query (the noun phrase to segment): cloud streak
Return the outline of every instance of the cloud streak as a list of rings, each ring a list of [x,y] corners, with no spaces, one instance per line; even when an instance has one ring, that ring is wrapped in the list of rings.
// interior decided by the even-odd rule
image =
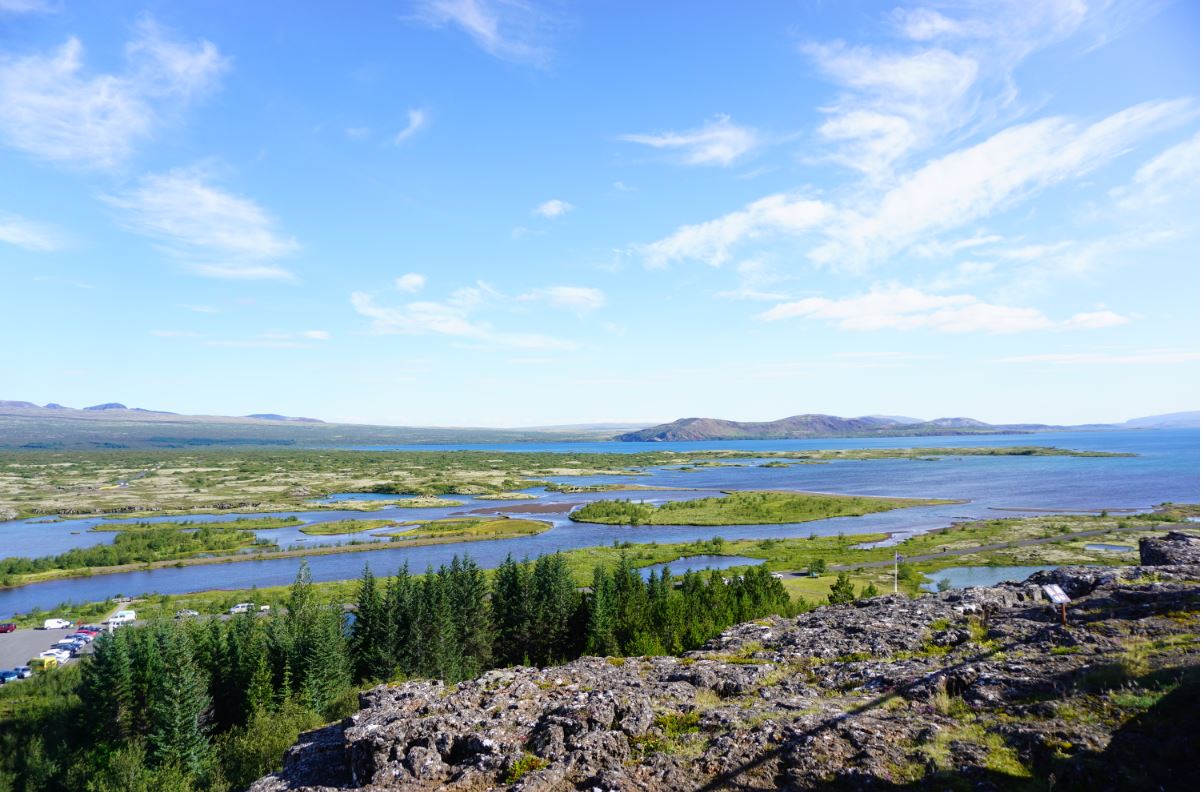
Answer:
[[[841,330],[860,331],[901,330],[931,330],[947,333],[983,332],[996,334],[1046,330],[1096,329],[1126,324],[1129,320],[1125,317],[1107,310],[1076,314],[1065,320],[1052,320],[1036,309],[992,304],[968,294],[946,295],[929,294],[916,289],[892,286],[874,289],[866,294],[840,299],[815,297],[779,304],[757,316],[761,321],[770,322],[799,318],[823,320]]]
[[[120,73],[90,73],[85,69],[83,44],[73,36],[53,51],[0,60],[0,139],[7,145],[44,160],[97,169],[113,168],[127,158],[138,143],[151,137],[165,122],[172,110],[186,105],[215,86],[230,63],[210,41],[180,42],[150,20],[140,23],[137,36],[125,47],[126,69]]]
[[[538,66],[545,66],[551,55],[550,49],[542,43],[549,20],[532,5],[516,0],[418,0],[412,4],[416,19],[436,29],[452,26],[467,34],[480,49],[501,60]]]
[[[678,161],[685,165],[711,165],[730,166],[761,144],[761,140],[756,130],[734,124],[727,115],[720,115],[699,128],[682,132],[670,132],[655,134],[627,134],[620,137],[622,141],[635,143],[674,152],[678,155]]]
[[[135,186],[114,195],[101,196],[103,201],[118,211],[118,219],[122,227],[158,241],[165,251],[183,262],[197,274],[226,279],[289,279],[294,276],[276,261],[295,252],[301,247],[294,239],[277,232],[273,218],[253,200],[227,192],[214,185],[208,172],[202,168],[184,168],[143,177]]]
[[[62,249],[63,243],[60,234],[50,227],[18,215],[0,211],[0,241],[35,252],[48,252]]]
[[[351,306],[358,314],[372,320],[372,332],[379,335],[443,336],[476,343],[488,347],[530,350],[568,350],[576,348],[572,342],[541,334],[501,331],[474,315],[489,304],[502,300],[503,296],[487,284],[480,282],[475,286],[457,290],[445,301],[415,301],[393,306],[381,305],[372,294],[354,291],[350,297]]]

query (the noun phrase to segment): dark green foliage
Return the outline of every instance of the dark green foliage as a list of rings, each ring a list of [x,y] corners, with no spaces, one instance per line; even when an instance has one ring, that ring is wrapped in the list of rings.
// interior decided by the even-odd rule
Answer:
[[[5,729],[0,730],[0,790],[18,792],[88,789],[184,792],[240,787],[276,768],[283,751],[300,732],[345,715],[352,679],[378,679],[397,674],[459,680],[499,665],[530,662],[543,665],[572,659],[584,652],[607,655],[676,652],[697,648],[730,624],[771,614],[789,615],[797,611],[778,580],[758,566],[726,581],[719,573],[672,575],[668,570],[644,580],[627,557],[612,571],[597,567],[587,596],[575,586],[563,555],[556,554],[518,563],[508,558],[489,585],[476,563],[465,557],[415,579],[405,569],[382,586],[366,568],[359,587],[355,625],[347,631],[342,610],[317,601],[307,567],[302,565],[285,605],[268,615],[244,614],[231,619],[128,627],[97,640],[90,659],[12,687],[24,705],[5,709]]]
[[[870,583],[865,586],[862,589],[859,596],[860,599],[869,599],[880,595],[877,587],[872,583]]]
[[[831,586],[831,591],[828,597],[830,604],[838,604],[854,602],[856,597],[849,573],[845,572],[839,572],[835,582]]]
[[[203,526],[191,531],[183,531],[173,528],[151,529],[118,533],[112,543],[73,549],[59,555],[37,558],[0,558],[0,577],[47,571],[57,569],[76,569],[108,566],[192,557],[202,553],[226,553],[257,543],[254,533],[215,527]]]
[[[389,616],[385,593],[380,592],[370,568],[365,566],[358,593],[355,619],[351,634],[350,651],[355,678],[361,680],[390,678],[396,662],[393,652],[394,642],[392,635],[393,623]]]
[[[210,750],[206,730],[210,700],[208,693],[208,679],[196,664],[191,649],[191,640],[188,634],[176,629],[164,629],[154,638],[162,644],[163,671],[153,682],[149,704],[150,727],[147,733],[147,743],[152,764],[158,767],[175,766],[190,776],[199,776],[208,766]]]

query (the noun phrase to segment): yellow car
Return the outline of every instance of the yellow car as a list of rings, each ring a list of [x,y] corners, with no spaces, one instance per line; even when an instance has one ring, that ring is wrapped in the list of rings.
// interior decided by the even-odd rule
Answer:
[[[29,660],[28,664],[34,672],[48,671],[57,667],[59,663],[57,657],[36,657]]]

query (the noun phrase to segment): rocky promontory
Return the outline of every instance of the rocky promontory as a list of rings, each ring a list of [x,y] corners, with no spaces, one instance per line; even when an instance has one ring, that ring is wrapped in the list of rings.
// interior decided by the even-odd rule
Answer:
[[[684,657],[586,658],[558,667],[499,669],[456,686],[421,680],[382,686],[363,692],[358,714],[306,735],[286,754],[283,772],[257,781],[251,792],[295,790],[512,790],[1027,789],[1196,789],[1198,772],[1197,661],[1198,607],[1196,539],[1191,562],[1184,565],[1061,569],[1017,583],[910,598],[893,595],[740,625]],[[1054,582],[1072,597],[1064,627],[1060,612],[1045,599],[1041,585]]]

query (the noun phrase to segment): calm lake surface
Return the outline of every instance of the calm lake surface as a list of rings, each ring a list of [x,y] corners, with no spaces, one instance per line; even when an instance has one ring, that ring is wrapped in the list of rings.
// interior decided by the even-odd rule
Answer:
[[[565,443],[440,446],[393,446],[361,450],[458,450],[632,453],[642,451],[742,450],[756,452],[848,448],[882,448],[1033,445],[1139,454],[1126,458],[1020,457],[962,457],[933,462],[902,460],[847,461],[768,468],[753,464],[685,470],[652,467],[645,476],[564,477],[556,480],[574,483],[642,484],[676,488],[669,491],[569,494],[530,491],[539,501],[496,501],[454,496],[463,506],[414,509],[392,504],[379,511],[277,512],[313,523],[352,518],[426,520],[482,509],[495,514],[533,502],[573,504],[601,498],[627,498],[651,502],[716,495],[725,489],[786,489],[869,495],[961,499],[965,503],[795,524],[720,527],[686,526],[605,526],[572,523],[563,513],[526,515],[552,523],[553,528],[534,537],[309,557],[314,581],[357,578],[366,562],[379,574],[390,574],[406,562],[416,572],[449,561],[454,554],[469,553],[482,567],[495,567],[510,553],[516,558],[619,541],[673,543],[720,536],[733,539],[893,532],[892,542],[958,521],[1056,512],[1141,511],[1166,501],[1198,502],[1200,434],[1194,430],[1043,433],[1035,435],[709,442],[703,443]],[[291,558],[156,570],[46,582],[0,592],[0,617],[66,601],[85,602],[122,594],[165,593],[286,584],[293,579],[301,559]],[[0,523],[0,556],[34,557],[113,540],[113,534],[87,532],[102,519],[47,523],[31,520]],[[365,535],[307,537],[296,526],[255,532],[284,546],[301,547],[365,540]],[[233,520],[239,514],[154,518],[160,520]],[[396,500],[396,496],[365,496],[369,499]],[[360,494],[337,499],[364,499]]]
[[[950,588],[955,589],[974,587],[992,586],[1005,581],[1021,581],[1036,572],[1054,569],[1054,566],[1002,566],[992,567],[985,566],[981,567],[950,567],[931,574],[935,581],[921,586],[924,590],[932,592],[937,591],[937,581],[945,579],[950,580]]]

